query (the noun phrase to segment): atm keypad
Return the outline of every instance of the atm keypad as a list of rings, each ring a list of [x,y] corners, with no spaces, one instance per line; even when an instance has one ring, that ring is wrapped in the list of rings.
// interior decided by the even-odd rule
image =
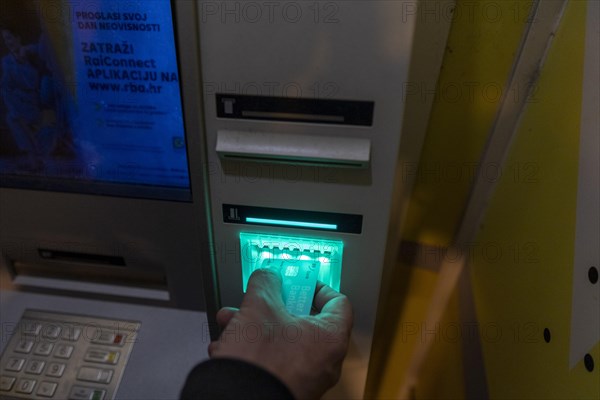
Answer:
[[[140,322],[117,320],[30,310],[26,310],[21,319],[3,353],[0,362],[0,398],[53,399],[81,399],[104,400],[114,399],[115,395],[140,327]]]

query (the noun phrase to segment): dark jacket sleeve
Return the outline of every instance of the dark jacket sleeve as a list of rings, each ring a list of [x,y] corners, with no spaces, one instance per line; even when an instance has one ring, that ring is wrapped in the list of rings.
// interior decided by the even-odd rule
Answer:
[[[287,387],[277,378],[267,371],[259,367],[241,360],[220,358],[216,358],[203,362],[195,367],[188,376],[181,395],[181,400],[217,399],[230,400],[246,399],[250,400],[277,399],[294,400],[293,396]]]

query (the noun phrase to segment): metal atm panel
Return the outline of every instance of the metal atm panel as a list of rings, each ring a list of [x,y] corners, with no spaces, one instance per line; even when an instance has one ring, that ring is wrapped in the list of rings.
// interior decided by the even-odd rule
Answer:
[[[259,261],[263,247],[273,245],[278,251],[277,257],[300,257],[310,247],[309,240],[316,240],[312,250],[322,251],[318,243],[338,243],[339,265],[339,290],[349,297],[354,307],[355,321],[350,354],[346,361],[342,380],[330,395],[345,398],[363,396],[385,253],[394,179],[400,143],[404,104],[403,90],[408,74],[415,18],[401,2],[346,1],[331,3],[278,2],[258,3],[200,1],[198,10],[211,207],[214,241],[214,256],[222,306],[238,306],[242,297],[245,279]],[[314,217],[320,213],[326,216],[339,215],[355,216],[360,219],[360,230],[342,229],[343,224],[353,225],[351,220]],[[272,214],[241,214],[247,210],[275,210]],[[295,241],[295,249],[284,245]]]

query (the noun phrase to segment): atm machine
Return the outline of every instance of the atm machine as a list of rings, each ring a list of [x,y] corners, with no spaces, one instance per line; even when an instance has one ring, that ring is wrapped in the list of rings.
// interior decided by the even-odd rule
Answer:
[[[350,297],[356,315],[351,344],[341,381],[327,396],[359,399],[363,396],[384,263],[400,145],[405,95],[416,17],[413,4],[402,2],[343,1],[339,2],[138,1],[126,2],[111,0],[72,3],[58,0],[23,2],[28,26],[40,26],[35,32],[20,33],[21,44],[54,43],[54,55],[44,61],[64,90],[57,100],[65,109],[53,112],[56,126],[64,115],[74,115],[54,137],[76,150],[74,169],[59,161],[51,168],[57,149],[42,142],[22,144],[10,125],[2,121],[2,145],[13,149],[1,154],[0,206],[2,361],[2,396],[20,398],[54,396],[76,398],[176,398],[191,366],[207,357],[206,345],[219,334],[213,319],[218,307],[239,305],[250,274],[268,260],[310,260],[320,262],[319,279]],[[38,91],[47,93],[48,80],[40,73]],[[51,375],[57,364],[66,367],[63,377]],[[67,349],[77,365],[59,356]],[[74,43],[67,50],[55,43]],[[76,335],[85,343],[70,343]]]

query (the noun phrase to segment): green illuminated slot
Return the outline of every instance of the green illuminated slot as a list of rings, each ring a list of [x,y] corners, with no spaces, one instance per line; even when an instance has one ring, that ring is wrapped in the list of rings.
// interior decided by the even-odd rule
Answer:
[[[245,293],[248,280],[253,271],[260,268],[264,260],[271,259],[304,260],[319,261],[321,265],[318,279],[338,291],[340,290],[343,248],[343,242],[339,240],[322,239],[302,236],[287,236],[241,232],[240,237],[240,243],[242,254],[242,275],[243,289]]]
[[[337,230],[337,224],[316,223],[312,222],[294,221],[273,219],[259,218],[247,217],[246,222],[250,223],[272,225],[288,226],[293,227],[316,228],[324,229]]]

